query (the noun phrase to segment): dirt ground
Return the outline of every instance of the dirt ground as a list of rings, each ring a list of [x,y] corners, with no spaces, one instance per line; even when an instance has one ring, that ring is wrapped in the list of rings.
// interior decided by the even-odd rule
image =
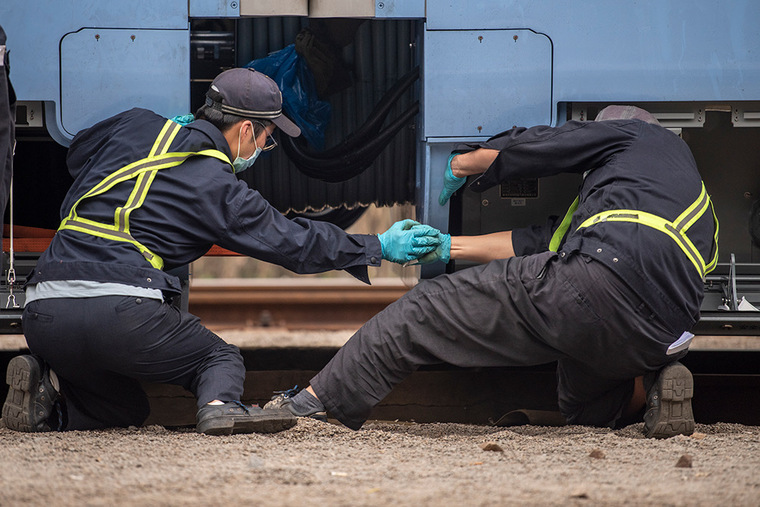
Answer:
[[[357,433],[337,424],[301,420],[295,428],[273,435],[243,435],[213,437],[197,434],[191,429],[167,429],[161,426],[87,432],[20,434],[0,426],[0,506],[72,505],[346,505],[720,505],[760,505],[760,427],[731,424],[697,425],[695,435],[661,440],[643,439],[642,424],[614,430],[573,426],[559,427],[524,426],[501,428],[443,423],[430,424],[370,422]],[[488,443],[496,444],[495,451],[481,448]]]
[[[573,426],[557,427],[525,426],[502,428],[445,423],[432,424],[369,422],[357,433],[337,424],[301,419],[295,428],[273,435],[238,435],[218,438],[198,434],[191,428],[169,429],[157,425],[106,431],[24,434],[5,429],[0,419],[0,506],[125,506],[246,505],[287,506],[331,505],[348,506],[507,505],[760,506],[760,427],[735,424],[698,424],[694,436],[655,440],[642,438],[642,423],[617,430]],[[299,333],[270,330],[263,332],[227,332],[224,339],[242,346],[342,345],[351,332]],[[2,348],[11,350],[24,348],[23,336],[11,343],[7,336]],[[495,450],[482,450],[489,442],[498,446]],[[725,337],[715,346],[725,348]]]

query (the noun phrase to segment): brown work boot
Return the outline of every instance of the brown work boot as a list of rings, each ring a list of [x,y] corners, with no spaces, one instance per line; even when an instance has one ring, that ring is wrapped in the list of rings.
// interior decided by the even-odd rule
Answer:
[[[693,378],[691,373],[681,362],[674,362],[661,369],[647,386],[647,410],[644,416],[644,432],[646,437],[655,438],[667,438],[677,435],[691,435],[694,431],[695,423],[692,410],[691,401],[693,394]]]

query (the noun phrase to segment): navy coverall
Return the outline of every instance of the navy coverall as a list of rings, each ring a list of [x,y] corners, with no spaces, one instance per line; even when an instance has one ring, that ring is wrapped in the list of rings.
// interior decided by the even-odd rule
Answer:
[[[196,316],[180,311],[160,298],[180,293],[179,279],[151,265],[134,244],[67,229],[58,231],[27,282],[34,289],[64,281],[64,290],[27,303],[23,316],[23,329],[31,351],[47,361],[59,377],[68,416],[67,429],[87,429],[141,424],[148,415],[148,403],[139,381],[178,384],[195,394],[199,407],[213,400],[236,401],[242,396],[245,370],[239,351],[202,326]],[[298,273],[313,273],[342,268],[368,284],[367,265],[379,266],[382,256],[377,236],[350,235],[331,224],[300,219],[287,220],[258,193],[236,178],[230,164],[215,157],[191,156],[183,164],[157,171],[143,203],[128,214],[130,236],[163,260],[165,270],[185,265],[202,256],[214,244],[242,254],[275,263]],[[148,110],[134,109],[108,119],[80,133],[73,139],[66,162],[75,180],[62,205],[62,217],[67,217],[74,203],[112,173],[146,157],[168,121]],[[231,160],[232,155],[223,134],[210,123],[200,120],[181,128],[165,150],[170,154],[217,150]],[[81,200],[75,208],[79,218],[114,224],[116,208],[123,207],[135,188],[135,178],[119,183],[102,194]],[[79,282],[90,288],[95,281],[98,297],[65,297],[67,292],[75,294]],[[158,289],[159,299],[142,296],[144,289]],[[113,294],[108,293],[109,284],[119,284]],[[99,284],[106,284],[106,295]]]
[[[586,175],[580,188],[579,203],[565,236],[556,252],[547,249],[560,220],[552,219],[545,225],[515,230],[511,238],[516,255],[423,282],[364,325],[310,383],[330,414],[351,428],[360,428],[372,409],[397,384],[422,365],[445,362],[460,366],[525,366],[558,361],[558,405],[570,424],[615,425],[631,397],[635,377],[658,369],[686,353],[667,354],[668,347],[695,324],[703,297],[703,266],[690,262],[692,258],[713,264],[717,256],[716,221],[689,148],[675,133],[635,119],[597,122],[569,122],[559,127],[515,128],[467,149],[479,147],[500,150],[495,162],[470,187],[480,192],[503,180],[520,177],[544,177],[566,172]],[[615,215],[619,218],[649,214],[682,224],[691,245],[679,236],[684,248],[667,233],[645,224],[611,220],[580,227],[593,216],[609,210],[627,210]]]

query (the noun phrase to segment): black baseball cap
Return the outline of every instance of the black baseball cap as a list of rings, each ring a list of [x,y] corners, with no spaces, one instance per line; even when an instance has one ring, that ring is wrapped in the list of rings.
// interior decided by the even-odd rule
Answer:
[[[222,99],[216,100],[210,97],[207,92],[206,105],[225,113],[236,115],[249,119],[263,119],[270,120],[286,134],[291,137],[298,137],[301,133],[300,129],[292,121],[282,114],[282,95],[276,83],[267,75],[249,68],[235,68],[223,72],[214,79],[210,88]]]

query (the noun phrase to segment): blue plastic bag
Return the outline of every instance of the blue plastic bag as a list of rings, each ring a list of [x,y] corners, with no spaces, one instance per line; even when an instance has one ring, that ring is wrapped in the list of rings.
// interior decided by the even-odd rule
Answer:
[[[324,149],[325,139],[325,132],[331,116],[331,107],[329,103],[319,100],[313,76],[306,62],[295,50],[295,45],[291,44],[281,50],[271,53],[267,57],[249,62],[245,67],[252,68],[269,76],[276,82],[282,93],[284,114],[300,127],[303,136],[313,148],[320,151]]]

